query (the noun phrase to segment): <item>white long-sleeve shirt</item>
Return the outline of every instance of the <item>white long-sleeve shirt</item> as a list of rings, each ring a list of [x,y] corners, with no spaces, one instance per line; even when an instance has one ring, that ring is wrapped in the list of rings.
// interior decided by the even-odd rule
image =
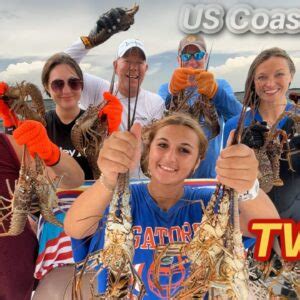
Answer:
[[[159,95],[140,88],[138,96],[135,118],[135,121],[140,123],[144,126],[150,124],[153,120],[157,120],[161,118],[165,109],[165,102]],[[84,85],[79,104],[80,108],[87,109],[89,105],[95,106],[103,101],[103,94],[105,91],[109,91],[110,84],[108,81],[96,76],[84,73],[83,77],[84,81]],[[80,63],[82,59],[86,56],[89,50],[84,47],[84,45],[80,39],[78,39],[68,48],[64,52],[71,56],[77,63]],[[115,95],[118,97],[123,107],[122,119],[120,127],[121,130],[127,130],[128,106],[128,98],[124,96],[119,92]],[[136,170],[131,176],[135,178],[143,178],[141,170]],[[135,101],[135,97],[130,98],[131,118],[133,113]],[[117,91],[118,82],[113,89]]]

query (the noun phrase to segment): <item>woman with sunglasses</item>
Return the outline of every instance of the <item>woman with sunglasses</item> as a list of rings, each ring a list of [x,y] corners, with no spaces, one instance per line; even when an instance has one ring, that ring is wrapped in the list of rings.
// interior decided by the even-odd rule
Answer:
[[[85,175],[85,179],[93,179],[91,169],[88,164],[87,159],[81,156],[79,152],[74,147],[71,140],[71,132],[76,120],[85,112],[79,108],[78,104],[83,87],[83,77],[82,72],[78,64],[69,56],[63,53],[57,53],[49,58],[44,65],[42,72],[42,83],[47,93],[55,103],[55,109],[51,110],[46,113],[46,126],[47,132],[51,140],[62,149],[62,151],[66,152],[76,160],[84,171]]]
[[[78,151],[74,147],[71,140],[71,131],[76,121],[84,112],[79,106],[79,101],[82,95],[83,85],[83,74],[81,69],[77,62],[68,55],[64,53],[57,53],[49,58],[44,65],[42,72],[42,83],[47,94],[52,98],[55,103],[55,109],[46,113],[46,128],[50,139],[64,151],[73,157],[81,166],[85,174],[85,179],[94,179],[86,158],[82,157]],[[122,108],[117,98],[104,92],[103,97],[110,101],[101,112],[107,114],[109,132],[118,128],[121,118]]]
[[[220,133],[215,137],[211,139],[211,132],[205,128],[205,122],[203,128],[206,135],[209,140],[207,155],[206,159],[202,162],[200,167],[196,169],[192,177],[195,178],[212,178],[216,177],[215,166],[216,161],[222,147],[223,127],[225,121],[240,113],[242,106],[235,96],[231,87],[228,82],[222,79],[215,79],[212,73],[207,71],[209,58],[205,41],[202,35],[189,35],[181,40],[178,49],[178,58],[179,67],[173,73],[170,83],[166,83],[160,86],[158,93],[164,100],[165,98],[167,109],[170,104],[171,97],[179,95],[180,92],[185,90],[193,92],[188,103],[193,104],[200,94],[207,96],[212,102],[216,109],[218,116],[218,120],[220,127]],[[199,120],[200,124],[206,120]]]
[[[207,141],[198,123],[186,114],[174,114],[153,123],[147,132],[147,137],[144,149],[143,162],[151,177],[150,183],[131,184],[131,206],[135,251],[133,262],[136,271],[144,282],[146,293],[143,299],[167,299],[177,291],[188,274],[188,266],[182,262],[183,257],[175,255],[166,259],[160,269],[160,282],[162,289],[156,288],[153,276],[155,268],[153,261],[156,245],[167,245],[171,243],[187,243],[193,236],[194,230],[202,218],[201,198],[206,205],[214,190],[206,188],[201,189],[185,186],[184,181],[195,168],[201,164],[207,149]],[[103,238],[107,209],[110,203],[119,173],[124,173],[137,162],[141,131],[141,124],[134,124],[130,132],[116,132],[106,140],[98,158],[98,163],[103,175],[102,180],[98,180],[77,198],[68,212],[64,224],[66,232],[73,237],[72,244],[74,255],[78,260],[83,260],[87,254],[103,247]],[[253,151],[245,145],[234,145],[223,150],[218,160],[217,166],[218,180],[222,183],[228,185],[240,193],[244,192],[253,186],[257,175],[257,162]],[[247,201],[239,201],[241,228],[244,234],[248,234],[247,225],[249,220],[253,218],[279,218],[276,210],[264,192],[260,190]],[[98,274],[98,292],[104,293],[107,286],[105,271]],[[257,211],[257,204],[261,209]]]
[[[259,53],[250,66],[245,86],[245,97],[244,102],[249,104],[252,108],[246,113],[245,126],[249,126],[253,122],[264,122],[265,125],[251,131],[252,141],[250,145],[250,139],[243,141],[253,148],[260,148],[264,143],[264,134],[277,120],[284,111],[293,111],[293,104],[287,100],[287,93],[296,71],[294,62],[285,50],[276,47],[265,50]],[[294,171],[291,170],[284,153],[279,161],[280,167],[280,177],[283,182],[282,186],[275,186],[267,193],[273,202],[282,218],[291,218],[298,222],[300,221],[300,153],[300,137],[293,120],[286,115],[277,125],[277,129],[284,130],[287,134],[288,138],[287,142],[291,151],[291,163]],[[227,121],[224,131],[224,144],[225,144],[231,131],[237,127],[239,115]],[[286,145],[284,149],[287,150]],[[299,114],[299,108],[297,112]]]

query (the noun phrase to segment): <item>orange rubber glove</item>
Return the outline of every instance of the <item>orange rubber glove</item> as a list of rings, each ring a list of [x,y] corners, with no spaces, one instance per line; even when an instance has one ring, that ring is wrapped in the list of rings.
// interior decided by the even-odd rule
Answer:
[[[197,70],[197,72],[195,76],[195,80],[197,81],[198,85],[198,92],[203,95],[205,95],[210,99],[212,99],[215,95],[217,91],[218,87],[217,83],[214,78],[214,75],[210,72],[203,70]]]
[[[8,83],[2,82],[0,82],[0,97],[2,96],[8,91],[9,87],[7,84]]]
[[[33,158],[35,153],[44,161],[47,166],[52,166],[58,163],[60,159],[60,151],[57,145],[51,142],[48,136],[45,128],[40,122],[32,120],[27,120],[22,122],[18,128],[14,131],[13,136],[19,145],[26,145],[30,153]]]
[[[191,76],[195,75],[195,72],[196,70],[189,68],[177,68],[173,73],[169,86],[170,93],[174,95],[178,94],[180,91],[192,85],[190,78]]]
[[[5,82],[0,82],[0,117],[3,121],[4,128],[5,127],[10,127],[17,126],[18,124],[18,119],[14,112],[10,110],[10,109],[6,103],[1,99],[5,94],[8,91],[9,87]]]
[[[104,92],[103,95],[104,99],[108,102],[107,103],[99,112],[98,115],[100,118],[103,114],[107,116],[108,126],[108,130],[109,134],[110,134],[118,129],[121,123],[123,108],[123,107],[119,99],[115,96],[108,92]]]

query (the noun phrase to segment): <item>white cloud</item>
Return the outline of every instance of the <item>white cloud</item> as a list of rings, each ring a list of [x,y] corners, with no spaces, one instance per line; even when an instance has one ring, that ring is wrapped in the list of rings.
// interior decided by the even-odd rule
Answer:
[[[250,56],[240,56],[233,58],[227,59],[225,63],[216,67],[211,67],[209,70],[213,72],[217,78],[222,78],[227,80],[231,85],[234,91],[243,91],[245,83],[249,68],[255,57],[255,54]],[[299,70],[299,72],[295,74],[291,87],[299,87],[300,83],[300,58],[291,56],[292,59],[296,67],[296,70]]]
[[[0,76],[1,80],[8,82],[12,84],[25,80],[39,85],[40,83],[40,78],[39,80],[44,62],[42,61],[35,61],[31,63],[24,62],[15,64],[10,64],[5,70],[0,73]]]
[[[1,46],[1,55],[7,57],[32,56],[46,57],[67,47],[79,36],[88,34],[101,14],[113,7],[124,6],[130,7],[134,3],[130,1],[113,0],[109,2],[90,0],[83,1],[59,0],[46,1],[34,0],[21,1],[17,0],[10,0],[1,4],[0,16],[2,15],[0,31],[0,37],[3,42]],[[128,31],[119,33],[95,50],[100,55],[104,54],[110,55],[113,60],[118,44],[124,39],[131,37],[138,38],[144,41],[149,55],[177,49],[178,43],[183,34],[178,27],[178,18],[181,6],[185,3],[199,3],[195,0],[182,0],[162,1],[158,0],[146,1],[139,0],[140,8],[135,18],[135,23]],[[214,51],[229,53],[227,52],[255,51],[275,45],[282,46],[288,50],[299,50],[299,46],[295,42],[296,36],[290,35],[257,35],[253,34],[233,35],[225,28],[218,34],[206,37],[209,43],[214,42]],[[279,1],[270,3],[266,0],[256,0],[251,4],[255,7],[279,7]],[[235,0],[227,1],[216,0],[212,3],[218,3],[227,8],[242,1]],[[299,3],[295,0],[288,3],[281,3],[280,7],[297,7]]]
[[[9,64],[7,68],[4,71],[0,72],[0,76],[1,80],[13,85],[16,83],[19,83],[24,80],[36,84],[41,90],[42,88],[41,79],[41,75],[42,69],[46,61],[37,60],[39,61],[34,61],[30,63],[25,62],[13,64]],[[89,73],[100,76],[100,75],[105,73],[104,69],[99,66],[88,63],[84,63],[80,65],[83,71]]]
[[[227,80],[231,85],[234,91],[239,91],[243,90],[247,74],[249,67],[253,60],[255,56],[253,55],[252,55],[247,57],[243,56],[232,58],[227,59],[225,63],[216,67],[211,67],[209,70],[213,72],[216,76],[218,78],[222,78]]]
[[[23,1],[17,0],[11,0],[1,3],[0,17],[1,23],[0,29],[1,51],[1,59],[9,59],[13,62],[8,66],[0,61],[0,80],[5,80],[13,83],[24,79],[40,85],[40,76],[44,59],[56,52],[60,52],[66,48],[81,35],[88,34],[100,15],[113,7],[132,7],[133,1],[115,0],[109,1],[85,0],[54,0],[50,1],[30,0]],[[184,36],[178,29],[178,17],[181,5],[185,3],[200,3],[196,0],[175,0],[165,1],[157,0],[147,1],[139,0],[140,9],[135,17],[135,23],[128,31],[119,33],[114,36],[102,45],[92,50],[81,66],[86,71],[110,80],[112,72],[111,64],[115,57],[116,50],[119,44],[123,39],[133,37],[144,41],[148,56],[160,54],[170,51],[176,52],[179,40]],[[298,41],[298,35],[274,35],[270,34],[260,35],[251,34],[235,35],[224,28],[219,34],[205,36],[209,46],[213,43],[213,53],[217,54],[224,53],[232,55],[232,58],[211,69],[215,72],[217,76],[228,80],[236,90],[242,90],[250,63],[255,55],[262,50],[274,46],[282,47],[289,52],[293,51],[295,62],[299,69],[300,45]],[[163,59],[150,66],[145,82],[143,87],[156,91],[160,83],[168,81],[172,66]],[[297,0],[291,0],[284,3],[279,0],[270,1],[264,0],[252,0],[251,5],[256,8],[263,7],[276,8],[274,7],[290,8],[299,6]],[[218,3],[227,9],[243,0],[230,0],[225,2],[220,0],[215,0],[211,3]],[[294,78],[294,87],[299,85],[300,71]],[[212,1],[206,0],[202,3],[208,4]],[[240,56],[246,52],[250,56]]]

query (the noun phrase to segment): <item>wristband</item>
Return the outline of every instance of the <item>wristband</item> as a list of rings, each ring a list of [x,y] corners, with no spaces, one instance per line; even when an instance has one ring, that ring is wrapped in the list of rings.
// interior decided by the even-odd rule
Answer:
[[[80,37],[82,42],[84,45],[86,49],[90,49],[94,47],[93,46],[90,41],[89,37],[85,36],[82,36]]]
[[[254,184],[253,187],[244,193],[239,193],[238,196],[238,201],[242,201],[241,202],[255,199],[258,195],[259,189],[259,183],[258,179],[256,179]]]

